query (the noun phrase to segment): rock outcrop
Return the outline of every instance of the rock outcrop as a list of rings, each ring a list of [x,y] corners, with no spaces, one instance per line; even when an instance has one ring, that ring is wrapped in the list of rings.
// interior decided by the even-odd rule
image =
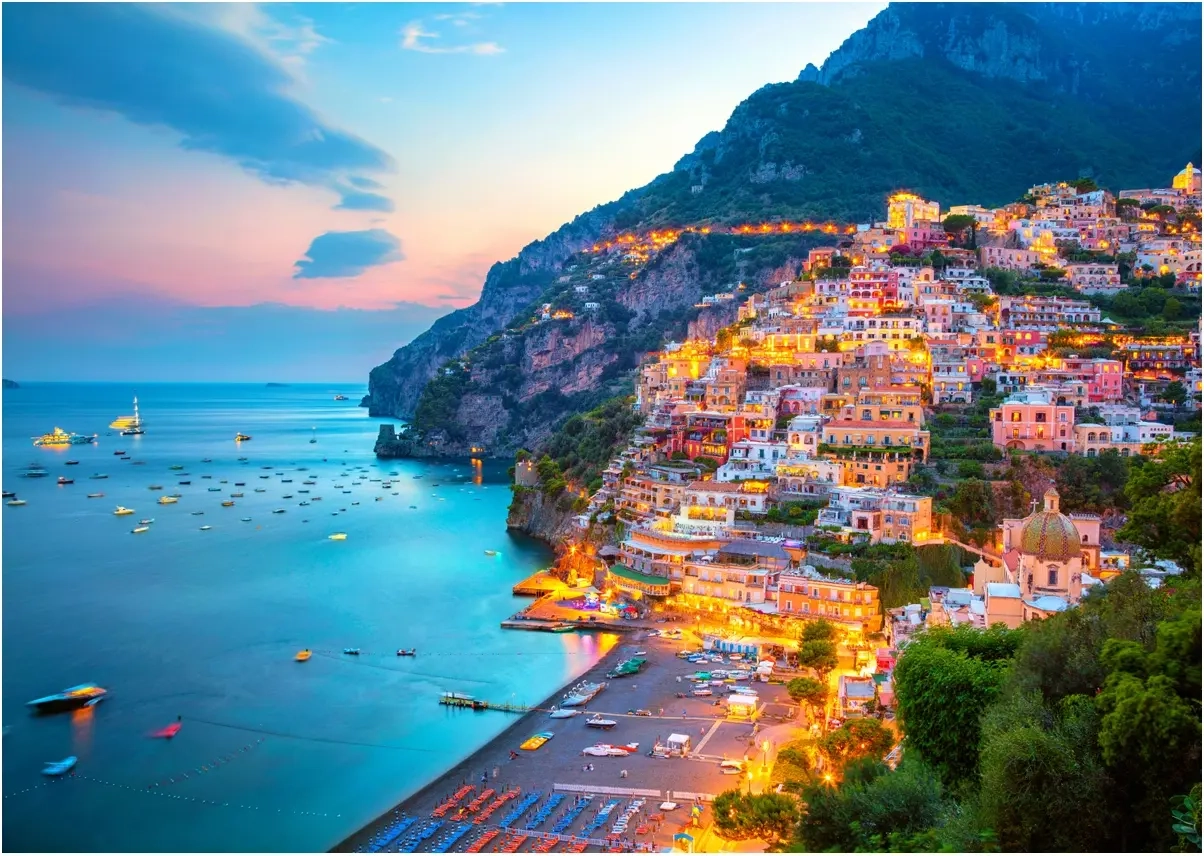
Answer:
[[[507,519],[507,528],[519,531],[555,546],[559,545],[572,532],[574,514],[571,503],[565,501],[564,495],[551,498],[538,489],[526,488],[515,488]]]

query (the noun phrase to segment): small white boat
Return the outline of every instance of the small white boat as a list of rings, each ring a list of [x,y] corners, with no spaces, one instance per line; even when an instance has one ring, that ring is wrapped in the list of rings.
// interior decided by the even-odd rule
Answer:
[[[581,711],[554,707],[549,712],[550,718],[557,719],[565,719],[574,717],[581,714]]]
[[[98,492],[96,493],[91,493],[87,494],[87,498],[92,499],[105,497],[103,492]]]
[[[131,530],[131,534],[139,534],[148,531],[150,527],[145,525],[141,525]]]
[[[606,719],[596,716],[585,721],[587,727],[609,730],[617,725],[617,720]]]
[[[496,550],[485,549],[487,550],[484,550],[485,555],[490,556],[495,556],[498,554]]]
[[[20,499],[12,499],[5,503],[9,506],[17,507],[26,505],[28,503],[24,500]]]
[[[252,518],[248,517],[243,517],[242,519],[241,517],[241,522],[251,522]]]
[[[138,524],[146,526],[154,523],[154,518],[149,518],[145,519],[141,519]]]
[[[334,533],[328,536],[329,540],[340,541],[344,541],[347,537],[346,533],[338,532],[340,533]]]
[[[207,531],[211,529],[211,525],[204,525],[200,527],[200,531]]]
[[[49,776],[61,776],[73,769],[77,762],[77,756],[70,756],[60,761],[54,762],[46,762],[46,765],[42,771],[43,774]]]

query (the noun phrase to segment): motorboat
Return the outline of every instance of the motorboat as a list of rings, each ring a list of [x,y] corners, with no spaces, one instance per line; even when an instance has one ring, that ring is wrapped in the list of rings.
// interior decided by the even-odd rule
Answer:
[[[212,526],[207,524],[201,526],[199,531],[206,531],[211,530]]]
[[[205,513],[204,512],[199,510],[197,511],[189,512],[194,516],[201,516]]]
[[[114,456],[118,456],[118,457],[127,455],[125,454],[127,453],[123,450],[118,450],[113,452]]]
[[[27,706],[32,708],[37,712],[42,713],[91,707],[100,702],[106,696],[107,690],[93,684],[81,684],[67,689],[59,693],[27,702]]]
[[[83,435],[64,431],[56,426],[51,432],[32,439],[35,446],[55,447],[96,443],[98,439],[97,435]]]
[[[0,491],[0,497],[5,499],[12,498],[16,498],[16,493],[12,491]]]
[[[98,498],[102,498],[106,495],[102,492],[91,493],[87,494],[87,498],[92,499]]]
[[[549,712],[549,717],[555,719],[565,719],[574,717],[579,715],[583,712],[577,710],[558,708],[554,707]]]
[[[360,653],[360,648],[345,648],[342,652],[346,655],[354,655],[358,656]]]
[[[236,434],[235,441],[238,442],[248,441],[252,439],[251,435],[247,435],[240,433]]]
[[[348,396],[341,394],[336,394],[333,400],[338,401],[344,401],[348,400]]]
[[[74,480],[70,478],[64,476],[60,476],[57,480],[57,484],[62,485],[69,485],[74,483]]]
[[[267,491],[263,488],[256,488],[255,487],[254,492],[258,493],[262,493]]]
[[[339,533],[334,533],[328,536],[329,540],[337,541],[341,541],[346,540],[347,536],[346,533],[338,532]]]
[[[609,730],[617,725],[617,721],[615,720],[602,718],[597,715],[585,721],[587,727]]]
[[[234,492],[229,495],[233,498],[243,498],[245,494],[242,492]]]
[[[409,656],[411,657],[416,656],[416,648],[406,649],[398,649],[397,656]]]
[[[312,656],[312,651],[309,649],[303,649],[296,654],[294,659],[298,662],[304,662],[309,660]]]
[[[131,534],[138,534],[143,533],[149,530],[149,526],[141,525],[131,530]]]
[[[172,496],[166,495],[161,497],[156,501],[161,505],[174,504],[178,502],[178,499]]]
[[[209,458],[204,458],[200,461],[203,463],[211,463],[213,459]]]
[[[638,752],[639,744],[635,743],[616,745],[599,743],[582,750],[582,754],[597,757],[624,757]]]
[[[7,501],[6,505],[14,507],[18,507],[23,506],[27,504],[27,500],[18,499],[14,498]]]
[[[35,464],[28,467],[20,474],[26,478],[40,478],[48,476],[48,471],[43,467]]]
[[[53,762],[47,762],[42,771],[43,775],[55,777],[64,775],[74,768],[78,760],[76,756],[69,756],[61,761]]]
[[[65,462],[66,467],[67,466],[74,466],[79,465],[79,461],[77,460],[69,460]]]
[[[272,513],[275,514],[281,514],[286,512],[286,509],[281,508],[279,509],[274,509]]]
[[[242,517],[244,518],[240,518],[241,522],[251,522],[253,518],[247,517]]]
[[[135,513],[133,509],[128,508],[119,505],[114,511],[113,514],[116,516],[122,516],[131,515]]]
[[[182,722],[177,721],[157,730],[150,735],[154,738],[171,739],[182,729]]]
[[[232,500],[228,500],[221,503],[222,507],[232,507],[236,504]]]
[[[495,556],[498,554],[497,551],[488,549],[484,551],[485,555],[490,556]]]
[[[185,466],[177,464],[176,465],[172,465],[168,468],[173,471],[182,471]]]
[[[206,489],[209,492],[220,492],[222,488],[218,487],[210,487]]]
[[[162,490],[164,485],[158,484],[154,484],[149,486],[148,485],[148,490],[155,491]]]
[[[146,518],[148,519],[143,519],[139,521],[139,525],[149,525],[154,523],[154,518]]]

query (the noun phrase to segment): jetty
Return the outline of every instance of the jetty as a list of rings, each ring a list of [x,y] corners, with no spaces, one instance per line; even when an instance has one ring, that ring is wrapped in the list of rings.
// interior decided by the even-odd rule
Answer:
[[[501,703],[477,699],[469,695],[453,692],[445,692],[440,695],[439,703],[447,706],[468,708],[479,711],[485,710],[524,714],[533,709],[529,706],[505,702]]]
[[[516,596],[527,596],[542,597],[565,587],[564,582],[551,574],[547,568],[536,572],[518,583],[512,587],[512,594]]]

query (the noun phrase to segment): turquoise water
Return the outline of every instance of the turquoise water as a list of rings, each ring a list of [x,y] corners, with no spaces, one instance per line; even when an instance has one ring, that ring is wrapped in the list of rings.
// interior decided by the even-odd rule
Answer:
[[[455,690],[494,700],[536,703],[599,659],[599,637],[500,631],[498,623],[522,605],[509,586],[549,560],[542,545],[506,534],[504,522],[509,496],[504,465],[375,461],[370,452],[380,421],[356,406],[365,389],[352,385],[98,385],[34,384],[3,393],[3,486],[29,502],[25,507],[0,506],[3,536],[3,843],[4,850],[325,850],[488,740],[509,723],[507,716],[444,709],[436,703],[440,691]],[[23,702],[89,680],[107,688],[111,696],[90,713],[30,716]],[[98,446],[35,449],[30,438],[56,427],[101,436]],[[110,420],[129,413],[135,391],[149,432],[138,439],[107,434]],[[41,763],[77,754],[79,777],[44,785]],[[171,742],[147,736],[183,715],[184,727]],[[44,480],[18,476],[33,461],[50,469]],[[154,500],[172,491],[184,494],[177,505],[159,506]],[[147,533],[130,534],[140,518],[155,518]],[[231,509],[219,505],[234,490],[246,493]],[[304,646],[317,652],[307,664],[292,661]],[[323,499],[301,508],[302,488]],[[415,659],[394,656],[401,646],[418,648]],[[359,659],[338,654],[348,645],[364,650]],[[113,516],[118,503],[136,510],[133,516]],[[369,479],[386,479],[397,472],[390,490]],[[64,473],[77,481],[66,487],[54,483]],[[254,439],[236,446],[237,431]]]

